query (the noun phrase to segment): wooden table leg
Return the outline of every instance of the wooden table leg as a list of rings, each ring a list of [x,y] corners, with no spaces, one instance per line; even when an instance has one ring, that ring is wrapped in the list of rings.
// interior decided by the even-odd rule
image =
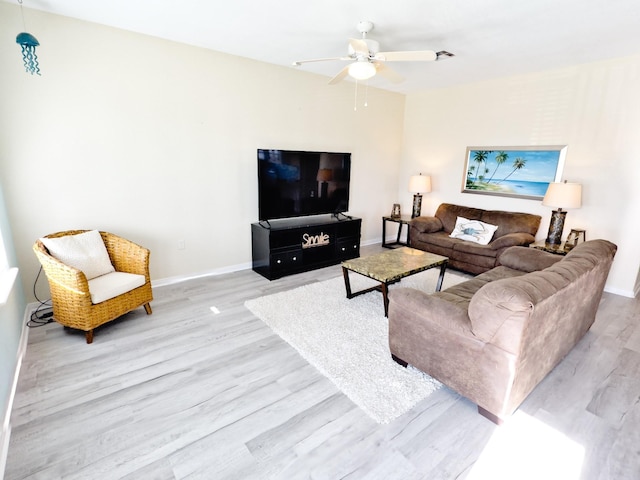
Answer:
[[[349,270],[344,267],[342,267],[345,286],[347,298],[350,299],[353,297],[351,289],[348,271]]]
[[[440,292],[441,290],[442,285],[447,265],[447,261],[441,265],[440,272],[437,283],[436,288],[436,292]]]
[[[383,218],[382,223],[382,247],[386,247],[386,219]]]
[[[381,289],[383,297],[384,309],[385,317],[388,317],[389,300],[388,299],[388,287],[387,283],[381,283]]]
[[[352,292],[348,271],[348,269],[342,266],[347,299],[351,299],[357,296],[376,290],[382,292],[385,316],[386,317],[388,313],[388,286],[385,282],[366,289],[355,292]]]

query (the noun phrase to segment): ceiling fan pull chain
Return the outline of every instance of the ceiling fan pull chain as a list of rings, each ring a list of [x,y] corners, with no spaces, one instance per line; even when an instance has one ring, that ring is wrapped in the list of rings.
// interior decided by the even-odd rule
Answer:
[[[365,86],[365,96],[364,107],[368,107],[368,81],[367,79]]]
[[[358,85],[358,81],[356,78],[355,83],[355,88],[354,105],[354,111],[357,111],[357,95]]]

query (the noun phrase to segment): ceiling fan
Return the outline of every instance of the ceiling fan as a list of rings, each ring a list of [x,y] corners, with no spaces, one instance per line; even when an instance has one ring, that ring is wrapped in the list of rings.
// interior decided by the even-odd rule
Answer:
[[[367,38],[367,34],[375,27],[371,21],[360,21],[357,26],[358,31],[363,35],[361,39],[349,39],[348,54],[345,56],[294,61],[293,66],[299,66],[305,63],[342,60],[351,62],[329,81],[329,84],[335,84],[350,76],[358,80],[366,80],[378,74],[395,83],[403,82],[404,78],[385,64],[385,62],[406,61],[435,61],[442,55],[450,57],[454,55],[446,51],[436,52],[431,50],[380,52],[378,42],[372,39]]]

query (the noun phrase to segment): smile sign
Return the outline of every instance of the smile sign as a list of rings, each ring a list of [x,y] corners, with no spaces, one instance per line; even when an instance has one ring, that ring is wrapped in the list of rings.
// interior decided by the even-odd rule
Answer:
[[[302,239],[302,247],[303,249],[329,245],[330,243],[330,238],[328,234],[321,233],[317,235],[310,235],[307,233],[303,234]]]

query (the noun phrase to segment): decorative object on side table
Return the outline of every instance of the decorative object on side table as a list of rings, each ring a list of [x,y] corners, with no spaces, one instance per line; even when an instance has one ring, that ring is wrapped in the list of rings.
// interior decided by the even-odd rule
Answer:
[[[409,191],[414,193],[413,202],[412,214],[412,218],[419,217],[421,213],[421,209],[422,193],[426,193],[431,192],[431,177],[427,175],[418,174],[411,177],[409,183]]]
[[[572,229],[564,244],[564,250],[569,251],[579,244],[586,241],[586,234],[585,230],[581,229]]]
[[[394,219],[402,217],[401,216],[401,208],[400,204],[393,204],[393,206],[391,214],[391,218],[395,218]]]
[[[581,184],[573,183],[567,183],[566,180],[562,183],[556,182],[550,183],[541,205],[553,207],[559,207],[552,212],[546,243],[551,244],[561,244],[561,239],[566,213],[563,208],[581,208],[581,194],[582,188]]]

